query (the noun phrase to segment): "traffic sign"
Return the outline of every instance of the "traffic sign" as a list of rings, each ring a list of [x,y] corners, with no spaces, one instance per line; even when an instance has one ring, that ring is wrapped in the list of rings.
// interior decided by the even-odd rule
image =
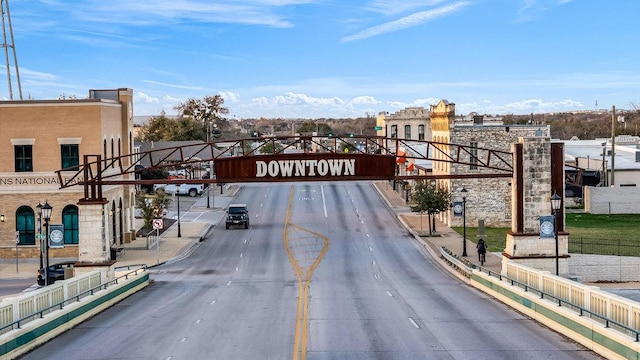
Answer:
[[[153,229],[163,229],[163,219],[154,219],[153,222]]]
[[[377,131],[381,131],[382,130],[382,126],[375,126],[375,130]]]

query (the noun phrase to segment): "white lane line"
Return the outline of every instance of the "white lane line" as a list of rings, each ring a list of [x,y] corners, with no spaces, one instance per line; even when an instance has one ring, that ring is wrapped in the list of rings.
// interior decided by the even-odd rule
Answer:
[[[386,293],[389,295],[387,296],[393,297],[393,295],[390,291],[386,291]]]
[[[324,193],[324,188],[322,184],[321,186],[321,194],[323,206],[324,214],[325,218],[329,217],[328,216],[326,202],[325,194]]]
[[[414,327],[418,329],[420,328],[419,326],[413,318],[410,317],[408,318],[411,323],[412,323]]]
[[[217,301],[218,300],[212,300],[214,301],[210,302],[210,305],[214,305]]]
[[[226,284],[227,287],[231,285],[232,281],[230,281],[232,280],[228,281],[227,286]]]

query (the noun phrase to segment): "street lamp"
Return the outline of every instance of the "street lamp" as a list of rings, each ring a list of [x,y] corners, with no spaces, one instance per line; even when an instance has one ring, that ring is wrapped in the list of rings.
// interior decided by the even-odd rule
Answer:
[[[468,192],[465,187],[461,190],[461,194],[463,202],[463,251],[462,256],[465,257],[467,256],[466,243],[466,200]]]
[[[554,216],[554,224],[555,246],[555,271],[556,275],[559,275],[559,253],[558,234],[559,230],[558,227],[559,223],[558,219],[558,215],[560,212],[562,201],[562,197],[558,195],[555,191],[551,198],[551,202],[552,212]]]
[[[180,204],[179,199],[180,189],[180,185],[177,185],[176,188],[177,207],[177,214],[178,220],[177,218],[178,229],[178,233],[177,237],[180,238],[181,238],[181,234],[180,217]]]
[[[39,202],[37,206],[36,205],[38,217],[38,235],[39,243],[40,267],[42,270],[43,266],[43,253],[42,226],[42,213],[43,205]]]
[[[46,261],[44,269],[45,277],[45,286],[49,285],[49,278],[48,274],[49,268],[49,223],[51,216],[52,210],[52,206],[48,204],[48,201],[45,201],[45,203],[42,207],[41,212],[42,210],[42,217],[45,222],[45,241]]]

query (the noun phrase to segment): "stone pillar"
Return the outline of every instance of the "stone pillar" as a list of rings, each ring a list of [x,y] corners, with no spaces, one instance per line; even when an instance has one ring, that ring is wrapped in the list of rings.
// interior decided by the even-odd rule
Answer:
[[[517,144],[512,144],[512,151],[514,155],[514,175],[512,181],[512,230],[507,234],[506,245],[503,254],[502,274],[506,274],[506,265],[510,260],[534,268],[555,273],[556,254],[554,238],[540,238],[540,216],[551,215],[550,197],[553,193],[553,189],[558,190],[552,183],[564,183],[564,174],[552,173],[552,168],[563,168],[563,166],[553,166],[552,161],[563,161],[563,157],[556,156],[552,157],[552,146],[548,137],[537,137],[533,138],[520,138]],[[559,257],[559,275],[568,274],[568,234],[562,231],[559,235],[558,253]],[[563,214],[558,221],[560,230],[562,230]],[[563,187],[558,194],[563,196]],[[559,175],[563,178],[558,180]]]
[[[96,270],[103,271],[103,280],[109,279],[113,277],[111,267],[115,262],[110,259],[110,244],[105,235],[105,225],[106,221],[104,207],[104,203],[81,203],[79,207],[79,260],[75,267],[76,275]]]

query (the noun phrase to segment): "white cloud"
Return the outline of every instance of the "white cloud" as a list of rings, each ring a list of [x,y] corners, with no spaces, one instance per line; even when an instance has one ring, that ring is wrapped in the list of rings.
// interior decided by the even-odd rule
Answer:
[[[393,32],[415,26],[419,25],[426,22],[449,14],[458,11],[471,4],[469,1],[461,1],[448,5],[430,10],[418,12],[393,21],[369,28],[352,35],[344,37],[340,40],[343,42],[348,42],[365,39],[387,33]]]
[[[524,0],[522,5],[517,11],[517,17],[516,21],[520,22],[524,22],[531,21],[537,18],[549,10],[555,7],[561,6],[569,3],[574,0]]]
[[[239,102],[240,100],[240,94],[233,92],[219,92],[220,96],[221,95],[225,102]]]
[[[364,8],[367,10],[385,15],[385,16],[389,16],[413,10],[414,9],[427,6],[432,6],[436,5],[445,1],[446,0],[425,0],[417,1],[395,0],[374,0]]]
[[[162,25],[184,23],[228,23],[256,25],[280,28],[286,28],[294,26],[291,22],[285,19],[284,15],[279,15],[278,10],[286,6],[306,4],[312,1],[275,1],[223,0],[214,2],[201,0],[184,0],[180,1],[168,0],[144,1],[114,0],[106,2],[101,0],[91,0],[80,3],[73,7],[69,8],[66,3],[49,3],[49,7],[54,7],[59,11],[69,11],[74,17],[80,21],[103,23],[104,22],[143,26]]]
[[[149,96],[149,95],[140,91],[136,92],[134,97],[134,101],[139,101],[145,103],[159,103],[159,99],[156,97]]]
[[[345,104],[345,101],[337,97],[323,98],[309,96],[309,95],[290,92],[286,93],[286,94],[273,97],[272,103],[282,105],[300,105],[304,104],[320,106],[323,105],[341,105]]]
[[[370,96],[357,96],[350,101],[351,104],[360,105],[365,105],[377,104],[382,103],[374,98],[376,97]]]
[[[255,98],[251,99],[252,104],[257,105],[266,105],[270,102],[269,101],[266,97],[257,97],[259,98]]]

